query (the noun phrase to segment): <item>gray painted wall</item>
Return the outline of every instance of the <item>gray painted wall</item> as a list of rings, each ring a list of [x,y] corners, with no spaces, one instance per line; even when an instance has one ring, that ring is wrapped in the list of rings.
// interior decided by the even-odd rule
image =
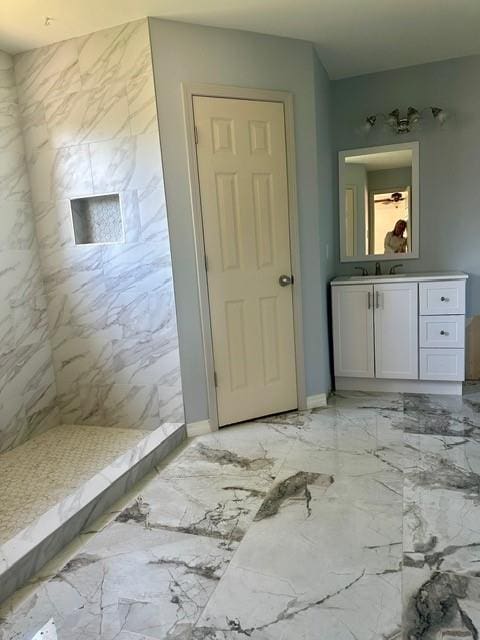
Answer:
[[[406,186],[411,185],[411,168],[407,167],[402,168],[370,171],[367,172],[368,190],[378,190],[383,189],[387,190],[398,189]]]
[[[329,130],[329,81],[310,44],[305,42],[244,32],[150,19],[150,28],[170,232],[171,238],[181,355],[182,373],[187,423],[208,418],[206,384],[201,332],[184,122],[181,83],[209,83],[291,91],[294,96],[297,171],[304,309],[307,393],[311,395],[327,391],[330,381],[328,358],[326,297],[326,281],[333,269],[333,259],[327,257],[326,244],[332,249],[331,205],[332,190]]]
[[[422,271],[462,270],[469,273],[470,278],[467,284],[467,313],[470,317],[467,335],[467,374],[472,377],[480,376],[480,258],[479,249],[480,227],[479,171],[480,111],[480,55],[368,75],[333,82],[334,143],[335,161],[338,150],[416,140],[420,141],[420,259],[404,261],[404,272]],[[361,130],[364,118],[371,113],[391,111],[395,106],[405,110],[409,105],[419,108],[438,106],[445,108],[452,114],[442,130],[431,120],[415,132],[400,136],[380,126],[367,134]],[[355,265],[338,263],[338,243],[336,243],[338,273],[351,273]]]

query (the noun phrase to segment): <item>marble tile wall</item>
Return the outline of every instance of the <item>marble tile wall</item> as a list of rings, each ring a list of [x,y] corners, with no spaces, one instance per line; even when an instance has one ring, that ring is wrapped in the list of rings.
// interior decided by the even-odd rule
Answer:
[[[12,57],[0,51],[0,452],[22,443],[30,436],[57,424],[59,419],[55,401],[56,389],[49,342],[45,293],[40,272],[38,249],[35,237],[33,209],[25,159],[25,152],[20,123],[20,115],[14,76],[14,63]]]
[[[16,55],[15,70],[42,270],[45,284],[49,328],[62,422],[67,423],[151,429],[166,421],[184,422],[171,261],[147,20],[142,20]],[[119,193],[126,241],[112,244],[75,245],[69,200],[85,195]]]

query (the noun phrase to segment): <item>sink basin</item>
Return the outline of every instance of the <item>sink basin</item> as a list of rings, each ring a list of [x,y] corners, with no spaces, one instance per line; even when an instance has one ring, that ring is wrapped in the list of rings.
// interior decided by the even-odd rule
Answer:
[[[385,274],[377,275],[373,274],[365,275],[360,275],[344,276],[345,279],[351,281],[362,281],[366,279],[372,280],[377,279],[393,278],[397,278],[401,277],[403,278],[408,277],[414,278],[423,277],[428,274],[410,273],[407,274],[398,272],[394,274]]]
[[[345,276],[344,278],[350,281],[357,281],[355,280],[361,281],[367,279],[379,279],[399,277],[401,276],[406,277],[406,276],[410,277],[414,277],[419,274],[407,274],[397,273],[395,274],[388,274],[374,275],[376,274],[363,275]]]
[[[350,283],[372,281],[405,280],[415,280],[419,281],[426,280],[443,280],[463,278],[469,277],[467,275],[461,272],[438,272],[434,273],[422,272],[418,273],[403,273],[376,275],[359,275],[343,276],[337,277],[332,280],[332,284]]]

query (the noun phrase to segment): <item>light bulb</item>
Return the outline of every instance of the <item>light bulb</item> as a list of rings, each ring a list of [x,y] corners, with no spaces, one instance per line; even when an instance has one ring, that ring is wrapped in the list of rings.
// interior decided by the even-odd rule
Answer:
[[[413,108],[414,107],[409,107],[407,111],[407,116],[409,124],[409,125],[413,125],[417,124],[420,119],[420,114],[417,109]]]
[[[442,125],[444,124],[448,116],[447,115],[446,111],[440,108],[436,107],[431,107],[432,114],[435,119]]]
[[[386,119],[387,124],[393,128],[397,128],[398,126],[399,120],[399,116],[400,114],[399,109],[396,109],[391,112],[388,115]]]

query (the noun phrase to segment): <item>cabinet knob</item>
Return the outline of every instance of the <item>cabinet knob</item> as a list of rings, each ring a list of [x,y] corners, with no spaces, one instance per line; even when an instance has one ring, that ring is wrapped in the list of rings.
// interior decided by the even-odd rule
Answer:
[[[441,330],[440,333],[440,335],[445,336],[449,335],[447,331],[443,330]]]
[[[448,302],[449,300],[450,299],[444,296],[440,296],[442,297],[440,298],[442,302]]]

